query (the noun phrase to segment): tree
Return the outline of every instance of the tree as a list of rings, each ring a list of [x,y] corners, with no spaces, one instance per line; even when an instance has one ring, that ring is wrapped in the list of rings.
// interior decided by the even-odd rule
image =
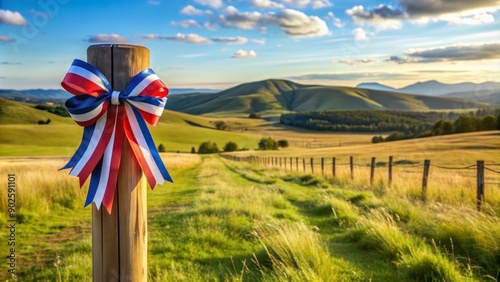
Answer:
[[[224,130],[228,129],[228,128],[227,124],[223,121],[216,121],[215,120],[214,125],[218,130]]]
[[[443,128],[442,126],[443,134],[447,135],[445,134],[452,134],[454,133],[454,129],[453,124],[451,121],[447,121],[443,123]]]
[[[195,147],[192,147],[191,149],[191,153],[194,153],[192,154],[196,153]]]
[[[166,150],[163,144],[159,144],[158,148],[158,152],[166,152]]]
[[[460,133],[471,132],[476,131],[476,121],[474,117],[469,115],[461,115],[455,122],[455,131],[456,133]]]
[[[433,136],[442,135],[444,134],[444,123],[446,123],[442,120],[440,120],[433,126],[432,131],[432,133],[431,133]]]
[[[230,152],[237,151],[238,149],[238,145],[234,142],[230,142],[232,141],[225,143],[224,149],[223,147],[224,152]]]
[[[497,127],[497,122],[496,118],[492,115],[487,115],[489,116],[482,117],[478,123],[478,131],[495,130]]]
[[[249,116],[249,118],[256,119],[260,119],[261,117],[261,115],[257,113],[251,113]]]
[[[278,150],[278,144],[275,140],[270,137],[266,137],[268,138],[261,138],[261,139],[258,144],[259,149],[262,150]]]
[[[381,136],[374,136],[372,139],[372,143],[379,143],[384,142],[384,138]]]
[[[279,140],[278,142],[278,146],[282,148],[286,148],[289,147],[289,142],[286,140]]]
[[[198,149],[198,153],[201,154],[208,154],[220,152],[219,151],[217,144],[213,142],[207,141],[202,143],[201,143]]]

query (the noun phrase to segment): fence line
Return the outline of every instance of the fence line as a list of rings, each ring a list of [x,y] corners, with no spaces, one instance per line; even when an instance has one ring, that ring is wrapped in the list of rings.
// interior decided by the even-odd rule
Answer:
[[[394,162],[393,156],[389,156],[388,169],[388,186],[391,187],[393,179],[393,167],[410,168],[423,167],[422,176],[422,192],[421,196],[424,203],[427,199],[427,192],[430,168],[433,167],[438,169],[451,170],[475,170],[476,174],[477,210],[480,210],[485,200],[485,184],[495,185],[500,183],[496,182],[485,181],[484,171],[486,170],[499,175],[500,171],[487,167],[488,166],[496,166],[496,163],[487,164],[482,160],[478,160],[476,164],[465,166],[456,166],[432,164],[430,160],[424,160],[424,163],[410,164]],[[325,167],[332,167],[331,171],[333,178],[337,178],[337,167],[349,165],[350,177],[354,181],[354,167],[361,167],[370,168],[370,175],[369,182],[372,187],[374,185],[375,173],[376,167],[382,165],[377,165],[376,158],[372,157],[369,164],[354,164],[354,156],[350,156],[348,163],[338,163],[335,157],[331,158],[331,163],[326,162],[323,156],[318,164],[321,166],[321,175],[325,177]],[[262,157],[254,156],[240,157],[232,155],[222,154],[222,157],[235,161],[255,162],[276,167],[282,168],[286,171],[293,172],[293,157]],[[314,174],[315,165],[314,158],[311,157],[307,163],[306,158],[302,156],[302,171],[306,174],[306,165],[310,165],[310,172]],[[299,157],[295,157],[295,172],[299,172]],[[286,164],[289,159],[289,165]],[[382,166],[386,166],[385,162]]]

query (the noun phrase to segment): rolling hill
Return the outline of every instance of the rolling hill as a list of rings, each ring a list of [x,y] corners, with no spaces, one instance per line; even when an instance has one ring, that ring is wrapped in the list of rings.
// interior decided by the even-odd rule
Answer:
[[[441,109],[456,109],[466,107],[471,108],[484,107],[490,104],[470,101],[458,98],[405,94],[396,92],[346,87],[311,85],[304,85],[285,80],[270,79],[261,81],[242,84],[215,94],[190,94],[170,96],[166,108],[172,110],[198,115],[205,114],[224,116],[238,115],[243,116],[253,112],[270,113],[330,110],[360,110],[364,109],[383,110],[408,110],[421,111]]]

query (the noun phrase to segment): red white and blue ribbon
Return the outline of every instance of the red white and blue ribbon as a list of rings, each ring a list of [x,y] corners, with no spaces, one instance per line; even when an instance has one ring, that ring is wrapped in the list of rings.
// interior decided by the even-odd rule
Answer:
[[[152,188],[167,181],[173,182],[166,168],[163,163],[149,132],[146,122],[154,126],[158,123],[167,100],[168,89],[155,73],[150,69],[142,71],[134,77],[123,92],[114,91],[105,77],[100,71],[91,65],[81,60],[74,60],[68,72],[61,83],[62,87],[75,96],[67,100],[65,105],[74,121],[84,128],[81,144],[71,159],[62,169],[71,168],[70,175],[78,176],[81,187],[91,174],[91,178],[85,206],[94,203],[99,210],[101,203],[110,214],[116,189],[121,157],[121,153],[124,137],[127,139],[140,166]]]

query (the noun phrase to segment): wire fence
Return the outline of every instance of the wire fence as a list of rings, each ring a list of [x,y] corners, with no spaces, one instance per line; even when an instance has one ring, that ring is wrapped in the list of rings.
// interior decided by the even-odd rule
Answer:
[[[234,155],[222,154],[224,158],[235,161],[255,163],[280,169],[289,172],[320,174],[324,177],[338,177],[340,168],[346,167],[351,180],[355,179],[356,174],[359,178],[359,173],[355,174],[355,168],[369,170],[369,184],[373,186],[375,179],[375,171],[381,167],[387,168],[387,186],[392,187],[394,171],[398,168],[398,173],[402,173],[411,175],[422,174],[421,196],[424,201],[427,199],[427,190],[430,168],[440,170],[440,173],[449,173],[470,179],[466,182],[474,183],[476,191],[476,206],[479,211],[485,202],[485,185],[494,186],[500,186],[500,169],[496,169],[500,164],[496,163],[486,163],[481,160],[476,161],[477,164],[463,165],[444,163],[439,164],[431,163],[431,160],[417,161],[402,160],[396,161],[390,156],[388,162],[377,162],[375,157],[372,157],[370,162],[354,162],[354,156],[349,156],[349,162],[337,162],[336,157],[326,158],[284,157],[269,157],[249,156],[243,157]],[[485,171],[489,173],[485,177]]]

